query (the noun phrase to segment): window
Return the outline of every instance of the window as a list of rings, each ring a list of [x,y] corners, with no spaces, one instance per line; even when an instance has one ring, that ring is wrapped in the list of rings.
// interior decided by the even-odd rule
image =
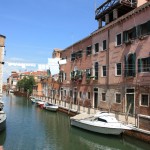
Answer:
[[[82,98],[82,92],[79,92],[79,97]]]
[[[106,40],[104,40],[103,43],[103,50],[106,50],[107,46],[106,45]]]
[[[76,53],[76,58],[81,58],[82,56],[82,50],[81,50],[77,52]]]
[[[64,80],[66,80],[67,76],[66,78],[66,73],[64,73]]]
[[[144,58],[138,59],[138,72],[150,72],[150,57],[146,57],[148,58]]]
[[[95,62],[94,66],[95,74],[95,80],[98,80],[98,62]]]
[[[90,99],[90,92],[88,92],[88,99]]]
[[[136,73],[136,68],[135,70],[136,65],[135,67],[136,61],[136,54],[134,53],[135,54],[130,54],[126,56],[125,57],[125,65],[124,70],[125,72],[124,73],[125,77],[132,77],[130,76],[134,77]]]
[[[147,94],[141,94],[141,105],[144,106],[149,106],[149,95]]]
[[[120,93],[116,93],[116,98],[115,96],[116,100],[116,103],[121,103],[121,94]]]
[[[91,75],[91,69],[86,69],[86,79],[90,79]]]
[[[106,66],[102,66],[102,76],[105,77],[107,76],[107,67]]]
[[[72,53],[71,56],[71,61],[74,61],[76,58],[76,53]]]
[[[124,31],[123,34],[123,39],[124,43],[129,43],[133,41],[131,40],[133,40],[137,37],[136,32],[136,27],[133,27],[133,28],[127,31]]]
[[[99,43],[96,43],[95,46],[95,53],[99,52]]]
[[[106,101],[106,93],[102,93],[102,101]]]
[[[117,34],[116,37],[116,46],[118,46],[122,44],[122,37],[121,33],[119,34]]]
[[[115,68],[116,74],[115,72],[116,76],[120,76],[122,73],[121,63],[117,63],[116,66],[116,70]]]
[[[64,96],[66,96],[66,90],[64,90]]]
[[[92,53],[92,46],[88,46],[86,49],[86,55],[91,55]]]
[[[70,92],[70,97],[73,97],[73,93],[71,89]]]
[[[59,73],[59,81],[62,82],[63,82],[64,77],[64,73],[65,72],[61,71]]]
[[[150,34],[150,21],[147,22],[138,26],[137,25],[137,29],[138,37],[144,36]]]

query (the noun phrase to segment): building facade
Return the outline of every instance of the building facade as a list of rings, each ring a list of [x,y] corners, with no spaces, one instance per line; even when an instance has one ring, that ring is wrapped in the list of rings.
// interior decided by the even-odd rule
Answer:
[[[3,70],[4,60],[5,48],[4,50],[5,46],[5,41],[6,37],[2,35],[0,35],[0,95],[2,95],[2,91],[3,79]]]
[[[85,106],[89,106],[93,108],[97,108],[101,110],[108,110],[120,113],[128,113],[133,116],[140,114],[147,116],[150,116],[150,49],[149,45],[150,39],[150,2],[146,0],[129,1],[121,0],[123,1],[111,0],[106,2],[97,8],[95,18],[98,22],[98,29],[85,38],[64,49],[61,53],[61,59],[66,61],[66,63],[60,65],[60,99],[68,101],[72,101],[72,103],[81,104]]]

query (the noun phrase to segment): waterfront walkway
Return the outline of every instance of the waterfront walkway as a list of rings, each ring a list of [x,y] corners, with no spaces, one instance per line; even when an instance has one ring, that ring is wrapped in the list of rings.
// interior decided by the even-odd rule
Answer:
[[[57,104],[59,107],[59,111],[65,112],[66,113],[70,115],[74,115],[78,114],[83,113],[90,115],[92,115],[100,111],[101,110],[94,108],[90,108],[89,106],[89,108],[82,106],[70,103],[68,103],[65,101],[53,99],[46,97],[36,97],[34,98],[40,99],[44,101],[51,102],[49,103]],[[121,114],[114,112],[110,112],[113,113],[114,113],[116,118],[120,121],[124,123],[124,124],[128,124],[129,126],[133,127],[133,130],[128,132],[125,132],[129,135],[140,139],[149,143],[150,143],[150,131],[141,129],[140,127],[139,129],[139,124],[138,119],[140,118],[136,117],[128,116],[125,114]]]

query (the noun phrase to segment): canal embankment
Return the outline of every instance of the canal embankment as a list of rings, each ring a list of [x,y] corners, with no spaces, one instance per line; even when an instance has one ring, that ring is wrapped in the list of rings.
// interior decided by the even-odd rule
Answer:
[[[149,143],[150,143],[150,132],[149,130],[145,130],[139,127],[138,119],[137,117],[127,116],[124,114],[122,114],[113,112],[111,113],[115,113],[116,118],[120,121],[126,124],[128,124],[132,126],[133,128],[133,130],[127,131],[124,132],[123,135],[127,135],[143,141]],[[65,101],[53,99],[49,97],[41,97],[37,96],[35,97],[44,101],[50,102],[54,104],[57,104],[59,107],[58,111],[65,113],[70,116],[73,116],[81,113],[94,114],[101,110],[90,108],[89,106],[89,108],[82,106],[71,103],[68,103]],[[24,95],[20,94],[18,95],[21,96],[26,96],[27,94]]]

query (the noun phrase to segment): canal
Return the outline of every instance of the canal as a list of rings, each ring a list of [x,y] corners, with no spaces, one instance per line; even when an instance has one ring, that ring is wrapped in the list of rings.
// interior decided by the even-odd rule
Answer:
[[[114,136],[109,136],[98,134],[93,133],[70,126],[69,117],[65,114],[58,112],[56,113],[40,109],[40,108],[30,102],[30,101],[23,97],[17,97],[12,94],[7,96],[3,94],[3,97],[5,104],[4,110],[7,115],[7,121],[6,130],[0,133],[0,145],[3,145],[4,150],[148,150],[150,145],[128,137]]]

